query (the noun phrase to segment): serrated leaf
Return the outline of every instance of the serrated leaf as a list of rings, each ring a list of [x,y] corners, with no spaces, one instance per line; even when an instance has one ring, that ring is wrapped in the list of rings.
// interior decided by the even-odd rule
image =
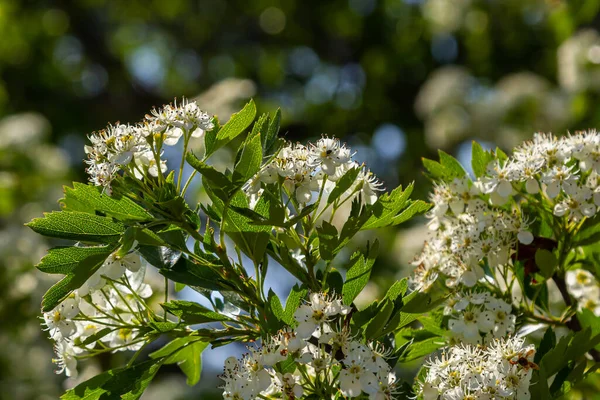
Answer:
[[[190,166],[191,166],[202,175],[204,180],[209,181],[212,185],[214,190],[219,189],[225,193],[230,193],[233,189],[233,185],[229,177],[218,171],[213,167],[199,160],[191,151],[186,154],[186,160]],[[224,202],[228,197],[227,195],[226,198],[220,198]]]
[[[200,379],[202,368],[202,353],[209,343],[194,337],[189,336],[187,337],[177,338],[158,351],[149,356],[156,359],[158,354],[171,354],[164,360],[164,364],[177,364],[187,378],[186,383],[190,386],[197,384]]]
[[[346,172],[337,180],[336,185],[332,191],[331,191],[327,200],[327,204],[331,204],[339,198],[354,184],[359,173],[361,168],[355,167],[356,168],[351,168]]]
[[[52,310],[75,290],[82,286],[90,276],[94,274],[102,265],[108,256],[115,250],[117,246],[106,246],[106,251],[89,255],[78,262],[64,278],[52,286],[45,294],[42,301],[42,312],[48,312]]]
[[[265,318],[270,332],[274,333],[280,329],[282,324],[281,323],[284,317],[284,312],[283,308],[279,299],[272,289],[269,289],[267,300],[268,308],[267,307]]]
[[[205,132],[204,139],[205,149],[205,153],[207,157],[215,151],[217,133],[221,130],[221,126],[217,117],[213,115],[212,122],[214,126],[210,131]]]
[[[183,300],[178,300],[161,304],[161,307],[170,313],[182,319],[185,323],[189,325],[220,321],[233,321],[230,317],[224,315],[213,311],[197,303]]]
[[[446,345],[445,339],[438,337],[431,337],[417,342],[413,342],[409,347],[408,345],[407,351],[402,354],[399,359],[400,362],[407,362],[423,357],[432,353]]]
[[[260,134],[250,135],[242,145],[240,148],[240,153],[238,161],[235,165],[232,178],[233,185],[237,187],[243,185],[259,171],[262,163],[263,156],[260,138]]]
[[[65,197],[60,201],[63,206],[65,211],[83,211],[93,214],[97,211],[122,221],[150,221],[153,217],[145,209],[130,199],[125,197],[116,197],[110,196],[104,193],[101,187],[75,182],[73,188],[65,187]]]
[[[94,377],[80,384],[74,388],[66,392],[61,398],[63,400],[109,400],[115,399],[132,400],[138,400],[155,375],[162,364],[162,360],[151,360],[128,367],[112,369]]]
[[[233,239],[237,246],[252,259],[258,262],[262,262],[268,245],[271,226],[253,225],[251,219],[238,213],[233,209],[229,209],[226,215],[224,228],[230,238]],[[232,198],[230,203],[232,207],[243,208],[249,208],[248,199],[244,193],[238,191]],[[270,206],[266,197],[262,196],[254,207],[254,211],[268,218]]]
[[[556,336],[551,326],[546,329],[546,330],[534,357],[534,362],[539,363],[543,356],[549,351],[556,346]]]
[[[348,270],[346,276],[346,280],[342,289],[342,295],[344,304],[348,305],[352,304],[353,301],[368,283],[373,265],[378,254],[379,242],[376,240],[371,247],[367,249],[367,254],[366,256],[359,252],[354,253],[351,259],[351,265]]]
[[[178,328],[181,324],[179,323],[167,321],[150,321],[147,325],[155,331],[161,334],[170,332]]]
[[[422,163],[429,173],[430,177],[436,180],[447,180],[448,178],[447,174],[446,169],[442,164],[436,161],[425,158],[423,158]]]
[[[88,337],[80,343],[76,343],[77,345],[82,346],[86,346],[96,342],[97,341],[103,337],[109,334],[115,330],[114,328],[107,328],[109,327],[102,329],[94,334]]]
[[[558,261],[554,253],[550,251],[545,249],[540,248],[535,251],[535,262],[541,273],[545,278],[549,279],[553,275],[555,270],[558,265]]]
[[[447,175],[453,179],[456,178],[464,178],[467,174],[461,164],[452,156],[448,154],[441,150],[438,150],[441,165],[445,167]]]
[[[210,290],[229,290],[231,289],[215,270],[212,266],[219,269],[219,266],[211,263],[210,261],[206,261],[206,265],[201,265],[191,261],[182,256],[172,268],[163,268],[159,270],[162,275],[176,282],[182,283],[192,287],[197,287]]]
[[[423,292],[413,292],[408,296],[406,296],[404,306],[402,307],[402,311],[408,313],[424,313],[429,311],[437,307],[445,302],[446,297],[442,295],[441,296]]]
[[[380,196],[376,202],[371,207],[372,214],[364,225],[362,225],[361,230],[373,229],[396,225],[406,221],[416,214],[424,212],[430,208],[430,205],[421,201],[411,202],[409,198],[413,190],[413,184],[411,184],[403,191],[401,186],[394,189],[391,193]]]
[[[295,326],[296,322],[294,318],[294,314],[301,304],[308,292],[306,288],[297,285],[296,283],[292,288],[288,297],[286,301],[285,308],[283,313],[282,320],[287,324],[291,326]]]
[[[90,214],[82,212],[74,212],[62,211],[48,213],[42,218],[38,218],[34,219],[26,225],[39,234],[50,237],[86,242],[101,243],[113,243],[119,240],[120,236],[124,233],[125,229],[124,225],[109,218]]]
[[[338,233],[336,227],[324,220],[322,224],[319,228],[318,226],[317,229],[319,240],[319,251],[320,255],[323,260],[332,260],[335,255],[335,250],[337,246],[338,242]]]
[[[256,114],[256,107],[254,101],[250,100],[240,112],[234,113],[226,124],[220,129],[216,135],[214,142],[210,144],[210,147],[207,146],[206,153],[206,158],[219,148],[222,147],[239,135],[250,126],[254,119]]]
[[[341,293],[343,289],[344,280],[340,272],[334,268],[331,268],[326,278],[325,284],[323,288],[330,293]],[[318,280],[318,275],[317,278]]]
[[[48,251],[48,254],[43,257],[38,265],[36,266],[40,271],[51,274],[67,274],[73,271],[80,263],[85,261],[88,257],[101,255],[100,256],[108,257],[114,249],[114,246],[92,246],[88,247],[63,247],[53,248]]]
[[[478,178],[485,175],[489,162],[493,160],[493,155],[489,152],[484,150],[478,142],[472,141],[472,158],[471,163],[474,174]]]
[[[281,116],[281,110],[278,108],[276,111],[274,116],[270,122],[268,128],[266,135],[264,135],[263,144],[264,154],[272,154],[275,145],[277,141],[280,128]]]
[[[411,201],[409,206],[393,218],[390,226],[395,226],[400,224],[409,220],[413,217],[424,213],[430,209],[433,205],[420,200],[414,200],[416,201]]]
[[[373,318],[368,323],[365,328],[364,335],[367,340],[372,340],[377,338],[380,336],[392,314],[394,309],[394,304],[387,299],[385,299],[378,305],[377,312]]]

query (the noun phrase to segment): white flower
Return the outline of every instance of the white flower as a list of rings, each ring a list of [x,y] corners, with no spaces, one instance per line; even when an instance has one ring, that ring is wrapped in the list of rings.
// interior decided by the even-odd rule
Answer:
[[[64,372],[67,377],[76,378],[78,374],[77,367],[77,361],[76,356],[77,352],[73,346],[67,341],[62,340],[57,342],[54,348],[56,357],[51,361],[58,366],[57,374],[60,374]]]
[[[309,155],[310,165],[320,167],[323,172],[328,175],[335,174],[337,167],[350,161],[351,157],[350,151],[343,145],[341,145],[339,140],[334,138],[323,137],[314,145],[310,146]]]
[[[370,170],[361,169],[358,176],[356,181],[359,186],[360,184],[361,192],[362,203],[372,205],[378,200],[378,192],[385,190],[381,186],[383,185]]]
[[[542,180],[546,185],[546,193],[549,198],[553,199],[560,194],[561,188],[564,192],[571,195],[576,184],[578,177],[573,171],[573,167],[568,167],[564,165],[557,165],[550,170],[543,173]]]
[[[78,301],[73,296],[66,299],[53,310],[43,314],[44,321],[49,331],[51,337],[56,340],[69,337],[76,332],[76,326],[72,319],[76,317],[79,312]]]
[[[302,338],[309,338],[311,335],[320,336],[325,325],[330,318],[343,312],[347,313],[348,307],[341,305],[340,299],[331,299],[321,293],[310,293],[310,302],[299,307],[293,317],[300,323],[296,329],[297,335]]]
[[[514,178],[514,166],[509,162],[507,162],[501,167],[499,161],[492,161],[487,168],[487,175],[482,180],[484,192],[490,194],[495,193],[502,198],[507,198],[512,194],[513,188],[511,182]]]
[[[375,374],[370,371],[369,367],[372,357],[372,351],[367,347],[358,343],[351,347],[349,353],[343,360],[345,367],[340,373],[339,381],[340,389],[343,395],[349,397],[356,397],[360,395],[362,391],[366,391],[367,388],[376,387],[378,380]]]
[[[579,220],[584,217],[592,217],[596,212],[596,205],[588,202],[592,197],[592,191],[588,188],[579,188],[564,200],[556,204],[552,213],[556,216],[562,217],[568,213],[569,218],[575,220]]]

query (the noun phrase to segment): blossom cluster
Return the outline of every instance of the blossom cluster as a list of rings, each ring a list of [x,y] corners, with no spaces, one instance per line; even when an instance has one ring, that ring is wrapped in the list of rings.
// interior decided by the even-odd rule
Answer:
[[[593,312],[596,316],[600,316],[600,284],[593,274],[586,270],[582,269],[566,271],[565,280],[569,294],[577,300],[578,308],[579,310],[588,309]]]
[[[364,393],[372,400],[380,400],[391,399],[398,390],[395,375],[385,360],[386,353],[376,345],[368,345],[353,339],[343,321],[351,308],[342,304],[340,299],[319,293],[311,293],[310,302],[298,308],[294,316],[298,325],[295,330],[286,328],[259,347],[253,348],[239,360],[232,357],[226,360],[224,374],[224,399],[252,399],[259,398],[294,399],[313,394],[322,398],[328,398],[339,391],[347,398],[357,397]],[[287,360],[293,361],[291,369],[282,370],[282,363]]]
[[[525,345],[524,339],[516,337],[507,337],[494,340],[486,346],[462,345],[453,346],[445,350],[441,356],[430,360],[425,363],[426,374],[422,380],[417,383],[417,397],[424,400],[495,399],[513,399],[526,400],[530,398],[529,386],[533,369],[539,368],[532,362],[535,355],[535,349],[533,345]]]
[[[382,190],[381,184],[372,172],[352,159],[353,154],[350,148],[335,138],[323,137],[315,144],[303,145],[299,143],[290,143],[281,149],[274,159],[263,167],[245,186],[245,192],[249,195],[260,195],[263,184],[269,184],[281,182],[290,195],[294,195],[297,202],[303,205],[309,203],[313,198],[313,193],[329,193],[335,186],[335,182],[351,169],[359,168],[358,176],[352,186],[347,190],[346,201],[360,195],[363,203],[372,204],[377,200],[377,193]]]
[[[68,377],[77,377],[77,358],[96,351],[96,347],[111,351],[138,350],[144,342],[140,338],[140,324],[147,319],[145,299],[152,295],[152,288],[144,282],[145,266],[137,253],[133,252],[121,257],[117,253],[110,255],[100,268],[78,289],[51,311],[43,314],[43,319],[51,338],[55,341],[56,359],[52,360],[59,366],[57,373],[65,372]]]
[[[512,306],[503,300],[495,297],[490,292],[468,291],[462,291],[456,293],[445,309],[445,314],[450,316],[448,324],[450,329],[456,336],[459,341],[474,344],[483,344],[491,342],[495,338],[499,338],[514,333],[515,329],[516,315],[512,314]]]
[[[445,279],[446,286],[455,287],[460,284],[472,288],[484,275],[482,261],[486,258],[491,268],[507,263],[516,240],[529,244],[534,238],[528,230],[528,222],[520,216],[492,206],[482,198],[481,186],[472,182],[467,178],[456,179],[449,184],[442,182],[436,184],[430,200],[435,205],[427,215],[430,220],[429,227],[432,232],[421,253],[413,262],[416,268],[411,278],[412,286],[416,289],[428,289],[442,275]]]
[[[213,129],[214,125],[210,116],[198,108],[196,102],[184,99],[178,104],[169,104],[157,109],[153,109],[150,115],[146,115],[145,120],[135,125],[128,125],[122,124],[110,125],[105,129],[89,135],[91,146],[85,146],[87,168],[90,182],[103,187],[110,191],[111,183],[121,169],[131,173],[139,179],[146,175],[156,177],[167,170],[166,160],[162,159],[162,145],[173,146],[177,144],[181,137],[190,137],[199,138],[203,137],[205,131]]]
[[[482,266],[486,260],[491,269],[507,264],[514,253],[518,242],[528,246],[535,240],[529,226],[535,217],[527,215],[523,208],[518,206],[509,212],[505,206],[512,199],[540,199],[551,211],[554,217],[567,223],[596,215],[600,205],[600,135],[595,131],[586,131],[559,138],[549,134],[536,133],[532,141],[525,142],[514,150],[512,157],[498,157],[490,162],[484,175],[473,181],[468,178],[456,178],[451,182],[438,182],[430,198],[434,206],[428,215],[430,228],[433,232],[422,253],[414,262],[417,267],[412,279],[412,287],[427,289],[442,275],[445,279],[446,286],[453,287],[459,284],[471,287],[484,276]]]

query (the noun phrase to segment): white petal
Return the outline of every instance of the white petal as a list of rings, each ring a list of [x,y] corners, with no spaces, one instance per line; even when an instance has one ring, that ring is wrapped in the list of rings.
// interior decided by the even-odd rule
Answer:
[[[528,245],[532,243],[534,239],[534,237],[532,233],[528,231],[520,231],[517,236],[519,242],[525,245]]]

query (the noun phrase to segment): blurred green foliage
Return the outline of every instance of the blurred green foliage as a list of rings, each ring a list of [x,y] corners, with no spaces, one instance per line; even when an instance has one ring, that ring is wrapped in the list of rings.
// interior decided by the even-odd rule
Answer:
[[[0,0],[0,118],[4,118],[0,132],[0,277],[2,330],[0,334],[0,397],[15,399],[55,398],[61,379],[48,379],[50,353],[49,342],[42,341],[35,318],[43,286],[31,266],[49,244],[27,240],[14,244],[21,235],[21,224],[60,198],[59,187],[70,178],[83,180],[83,147],[86,133],[102,128],[108,121],[136,122],[151,108],[181,96],[200,96],[202,107],[227,119],[227,102],[239,102],[253,94],[262,112],[282,106],[284,132],[294,141],[329,133],[343,138],[359,151],[358,155],[391,187],[416,180],[416,196],[425,198],[429,186],[421,172],[421,156],[432,157],[439,147],[460,157],[467,143],[476,138],[508,148],[540,129],[560,133],[599,126],[600,116],[596,105],[600,99],[600,0],[334,0],[330,1],[154,0],[48,0],[44,2]],[[384,255],[375,268],[380,277],[394,277],[423,241],[412,232],[384,231]],[[233,77],[250,80],[244,85],[224,85],[222,80]],[[20,115],[21,124],[11,125],[6,117],[29,111],[40,113]],[[36,131],[27,141],[16,140]],[[22,276],[30,276],[36,283],[26,282]],[[375,286],[373,297],[382,290]]]

